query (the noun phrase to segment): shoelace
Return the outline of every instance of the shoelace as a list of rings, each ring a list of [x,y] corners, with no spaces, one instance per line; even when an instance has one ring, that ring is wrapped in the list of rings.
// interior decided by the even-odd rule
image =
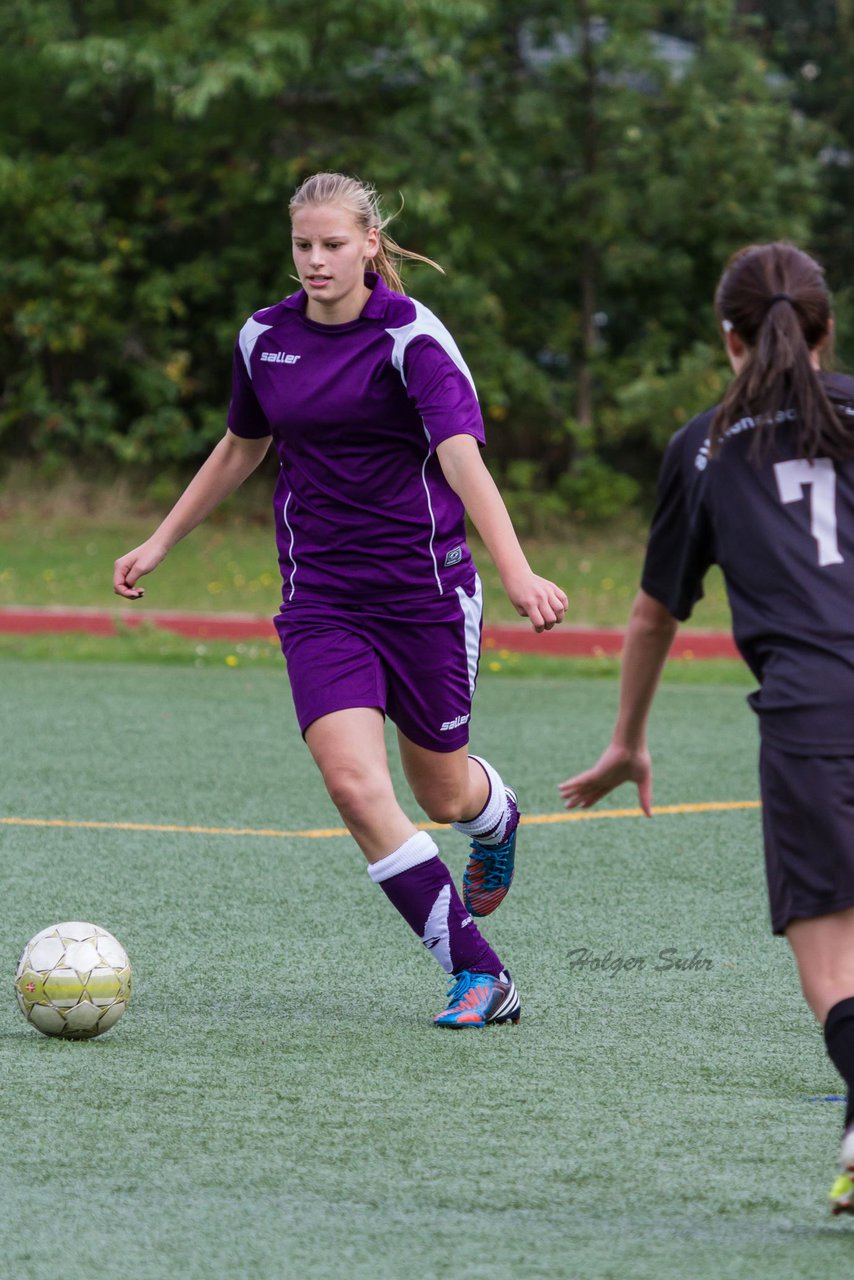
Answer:
[[[485,856],[489,858],[490,865],[479,887],[490,889],[501,887],[508,872],[507,858],[510,851],[511,837],[497,846],[484,846],[473,843],[471,849],[472,856],[481,859]]]
[[[449,988],[447,999],[448,1007],[460,999],[472,986],[476,984],[476,980],[484,975],[475,974],[466,970],[454,978]]]

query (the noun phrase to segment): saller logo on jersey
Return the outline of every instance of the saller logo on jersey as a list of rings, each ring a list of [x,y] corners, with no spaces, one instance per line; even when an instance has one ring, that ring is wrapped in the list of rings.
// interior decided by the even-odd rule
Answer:
[[[268,352],[262,352],[260,357],[261,361],[276,363],[295,364],[300,360],[301,356],[293,354]]]
[[[444,567],[450,567],[460,563],[462,559],[463,552],[461,547],[456,547],[448,552],[445,557],[444,562]]]
[[[441,726],[440,732],[449,731],[461,726],[468,722],[470,718],[469,714],[465,714],[457,717],[452,720],[444,722]]]

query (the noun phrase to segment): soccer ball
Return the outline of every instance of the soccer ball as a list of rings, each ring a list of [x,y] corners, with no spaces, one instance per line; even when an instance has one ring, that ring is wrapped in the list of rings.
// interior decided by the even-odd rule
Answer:
[[[27,1020],[43,1034],[68,1039],[90,1039],[112,1027],[124,1013],[131,994],[131,971],[127,953],[114,936],[96,925],[79,922],[64,922],[42,930],[28,942],[19,960],[15,982],[18,1003]]]

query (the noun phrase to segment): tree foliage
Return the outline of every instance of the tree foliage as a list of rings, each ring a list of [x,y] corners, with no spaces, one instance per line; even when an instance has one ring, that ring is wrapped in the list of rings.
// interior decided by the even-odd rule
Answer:
[[[828,95],[810,112],[784,22],[734,0],[693,0],[679,7],[642,0],[322,0],[312,6],[275,0],[9,0],[0,12],[0,210],[2,245],[0,434],[10,451],[60,465],[68,458],[157,469],[195,464],[223,430],[233,336],[248,313],[292,291],[287,200],[302,177],[323,167],[352,172],[377,184],[390,211],[403,204],[394,230],[399,241],[444,263],[445,277],[416,266],[407,284],[457,332],[478,380],[495,460],[510,484],[543,489],[576,509],[596,511],[650,480],[663,441],[680,421],[718,394],[721,374],[710,301],[723,260],[742,243],[765,238],[842,239],[841,191],[827,185],[827,148],[845,143]]]

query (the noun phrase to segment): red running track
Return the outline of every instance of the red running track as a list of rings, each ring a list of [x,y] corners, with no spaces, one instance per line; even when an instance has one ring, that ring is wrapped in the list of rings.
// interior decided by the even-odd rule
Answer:
[[[0,608],[0,634],[66,633],[75,632],[106,636],[117,634],[119,629],[147,624],[191,638],[228,641],[277,640],[276,633],[270,618],[244,614],[212,614],[151,611],[76,609],[49,606]],[[564,624],[538,635],[524,622],[516,624],[486,625],[483,632],[484,648],[554,656],[610,656],[620,654],[623,644],[623,631],[619,628],[588,628]],[[670,656],[688,659],[735,658],[739,655],[729,633],[682,629],[677,636]]]

